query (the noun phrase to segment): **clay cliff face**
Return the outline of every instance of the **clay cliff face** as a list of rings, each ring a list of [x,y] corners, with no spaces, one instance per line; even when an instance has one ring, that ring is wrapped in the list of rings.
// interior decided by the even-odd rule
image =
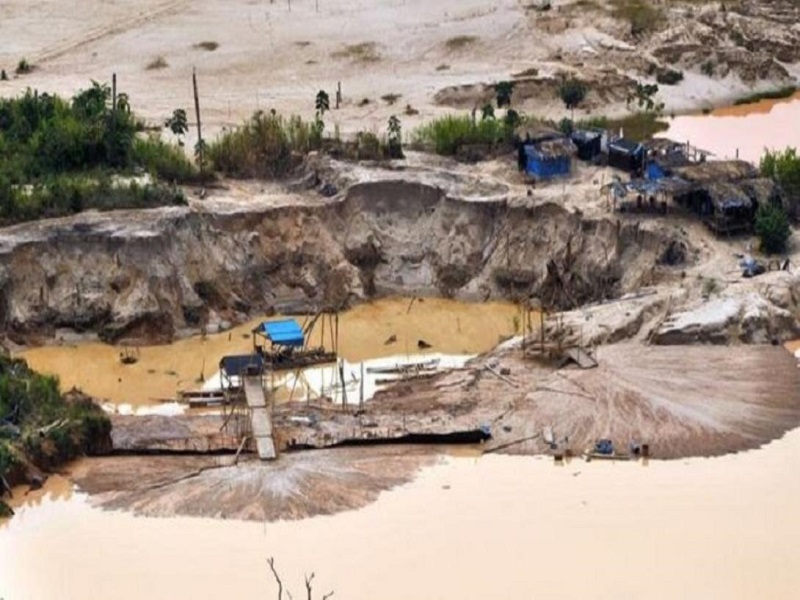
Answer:
[[[667,233],[657,234],[609,218],[589,219],[553,203],[535,203],[509,197],[504,189],[478,190],[479,195],[466,197],[452,183],[384,171],[381,176],[355,182],[341,182],[338,195],[325,199],[313,192],[313,201],[296,204],[239,206],[233,210],[216,211],[200,199],[188,207],[107,213],[86,213],[71,218],[20,225],[0,231],[0,326],[10,338],[26,342],[64,328],[96,333],[109,341],[167,341],[184,330],[202,328],[211,317],[237,321],[255,313],[320,309],[324,306],[341,306],[380,294],[443,294],[467,299],[516,298],[524,294],[540,297],[553,307],[570,308],[584,302],[617,296],[647,283],[654,266],[675,243]]]

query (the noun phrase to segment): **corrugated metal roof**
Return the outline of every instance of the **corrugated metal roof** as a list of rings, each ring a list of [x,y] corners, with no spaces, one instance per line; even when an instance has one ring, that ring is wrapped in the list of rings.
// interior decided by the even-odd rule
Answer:
[[[263,322],[259,328],[272,343],[287,346],[304,346],[304,335],[300,325],[295,319],[285,319],[276,321]]]

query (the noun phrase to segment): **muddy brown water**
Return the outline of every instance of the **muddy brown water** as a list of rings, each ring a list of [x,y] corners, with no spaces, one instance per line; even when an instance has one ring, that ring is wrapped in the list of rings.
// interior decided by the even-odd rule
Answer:
[[[641,463],[572,462],[560,467],[543,458],[487,456],[479,459],[450,457],[424,471],[411,483],[381,495],[377,502],[361,510],[295,522],[260,523],[184,518],[146,518],[92,508],[83,494],[41,500],[37,505],[17,507],[17,516],[0,526],[0,593],[10,600],[114,598],[119,600],[189,598],[277,598],[276,589],[265,564],[271,555],[296,598],[302,595],[303,573],[315,572],[316,592],[337,591],[335,597],[359,600],[502,598],[769,598],[775,600],[796,598],[800,583],[800,510],[796,509],[800,491],[800,430],[759,450],[712,459]]]
[[[691,115],[679,116],[669,121],[669,130],[662,135],[681,142],[688,141],[694,146],[714,153],[712,158],[731,159],[737,157],[757,164],[765,149],[782,150],[787,147],[800,148],[800,92],[790,98],[775,100],[767,100],[751,104],[721,108],[713,111],[708,115]]]
[[[183,339],[168,345],[149,346],[138,348],[138,362],[127,366],[120,362],[120,347],[99,343],[48,346],[30,349],[19,354],[37,371],[59,376],[63,390],[76,386],[94,397],[135,405],[153,404],[162,399],[174,399],[178,390],[195,389],[202,385],[201,376],[208,379],[217,371],[219,360],[225,355],[252,352],[251,330],[262,320],[258,319],[219,334]],[[501,339],[514,333],[519,311],[516,305],[506,302],[469,303],[437,298],[428,298],[411,303],[409,298],[390,298],[360,305],[339,315],[339,354],[350,362],[402,354],[418,354],[417,343],[421,338],[431,345],[430,352],[449,354],[474,354],[488,351]],[[310,343],[315,346],[321,343],[322,327],[319,323],[313,330]],[[330,327],[326,325],[326,345],[330,345]],[[385,343],[392,334],[398,338],[394,344]]]

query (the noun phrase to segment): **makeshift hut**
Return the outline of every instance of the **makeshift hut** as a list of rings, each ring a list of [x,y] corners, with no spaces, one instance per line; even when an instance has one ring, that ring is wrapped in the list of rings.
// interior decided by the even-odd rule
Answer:
[[[525,169],[526,173],[539,179],[548,179],[559,176],[569,175],[571,168],[571,160],[576,151],[576,147],[570,139],[562,137],[548,140],[525,146],[526,162]]]
[[[591,161],[602,154],[603,146],[603,132],[594,130],[577,130],[572,132],[570,138],[575,145],[577,150],[577,156],[580,160]]]
[[[621,170],[632,173],[638,173],[642,172],[645,164],[646,152],[644,146],[640,143],[622,138],[609,142],[608,147],[608,165]]]
[[[708,161],[675,168],[675,174],[692,183],[702,184],[721,181],[734,182],[758,177],[758,171],[756,167],[748,162],[736,160],[726,161]]]
[[[739,185],[724,181],[715,181],[701,185],[692,185],[685,192],[675,195],[675,201],[701,216],[706,224],[717,234],[730,234],[750,230],[753,223],[756,205],[746,191]]]

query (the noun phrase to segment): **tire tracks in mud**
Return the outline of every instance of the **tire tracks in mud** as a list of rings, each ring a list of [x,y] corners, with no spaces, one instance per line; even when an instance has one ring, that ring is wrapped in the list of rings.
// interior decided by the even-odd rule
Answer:
[[[189,4],[189,0],[168,0],[149,10],[142,12],[131,18],[114,24],[97,27],[86,32],[78,38],[68,39],[45,48],[33,57],[33,62],[38,65],[45,64],[81,48],[102,40],[125,33],[140,26],[150,24],[157,20],[177,13],[185,6]]]

